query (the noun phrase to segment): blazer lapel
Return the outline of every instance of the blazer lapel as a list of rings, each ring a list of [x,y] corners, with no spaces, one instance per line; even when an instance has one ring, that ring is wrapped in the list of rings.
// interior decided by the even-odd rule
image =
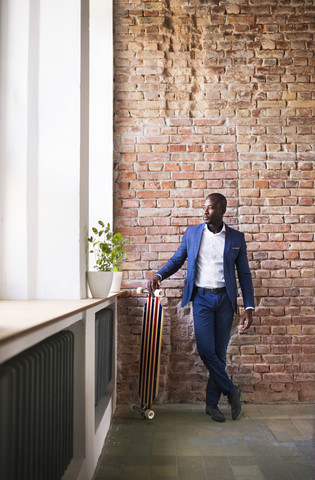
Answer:
[[[195,234],[193,240],[193,259],[195,260],[197,258],[199,251],[201,240],[205,224],[206,223],[201,223],[203,224],[199,224],[195,232]]]
[[[225,224],[226,231],[225,238],[224,255],[224,260],[225,260],[227,256],[230,249],[231,243],[231,229],[226,225]]]

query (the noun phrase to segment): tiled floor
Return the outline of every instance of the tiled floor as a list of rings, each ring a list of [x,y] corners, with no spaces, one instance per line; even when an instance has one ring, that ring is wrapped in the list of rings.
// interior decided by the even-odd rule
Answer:
[[[137,412],[119,407],[114,418],[95,473],[94,480],[315,480],[315,448],[313,431],[315,415],[315,405],[243,405],[243,410],[239,420],[232,422],[228,405],[224,403],[221,408],[227,418],[225,423],[215,423],[204,412],[204,407],[199,405],[174,405],[158,406],[154,408],[156,415],[153,420],[143,420]]]

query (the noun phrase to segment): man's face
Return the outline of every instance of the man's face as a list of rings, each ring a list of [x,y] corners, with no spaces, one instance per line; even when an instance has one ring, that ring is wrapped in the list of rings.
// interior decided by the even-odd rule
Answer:
[[[211,197],[207,197],[202,208],[203,208],[203,218],[205,223],[209,224],[218,225],[222,223],[223,219],[224,211],[221,207],[218,200],[216,199],[212,199]]]

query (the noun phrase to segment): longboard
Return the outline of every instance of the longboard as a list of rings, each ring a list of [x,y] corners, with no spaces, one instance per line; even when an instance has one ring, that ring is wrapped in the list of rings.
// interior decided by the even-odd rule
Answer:
[[[164,315],[160,300],[163,295],[161,290],[156,290],[153,297],[150,293],[144,307],[142,325],[140,363],[139,378],[139,389],[140,407],[133,405],[132,408],[138,411],[146,418],[153,419],[155,414],[153,410],[151,410],[151,406],[158,393],[159,378],[162,335]],[[138,295],[148,291],[140,287],[137,290]]]

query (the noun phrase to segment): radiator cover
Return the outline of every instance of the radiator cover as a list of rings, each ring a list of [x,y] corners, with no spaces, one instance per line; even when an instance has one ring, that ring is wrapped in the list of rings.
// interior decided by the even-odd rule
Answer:
[[[56,480],[61,478],[73,455],[73,395],[74,373],[74,334],[69,331],[62,331],[18,355],[0,366],[0,467],[1,477],[5,480]]]
[[[111,308],[105,308],[96,313],[95,318],[95,406],[97,406],[104,395],[112,378],[113,360],[113,328],[114,316]]]

